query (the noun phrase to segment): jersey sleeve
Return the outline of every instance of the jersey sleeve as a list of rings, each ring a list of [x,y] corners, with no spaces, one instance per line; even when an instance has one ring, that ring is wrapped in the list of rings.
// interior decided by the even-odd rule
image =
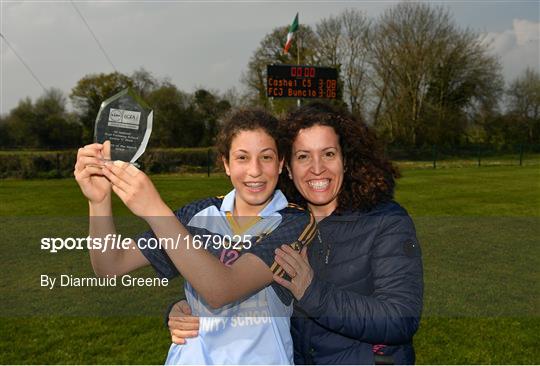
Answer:
[[[149,239],[156,239],[155,233],[151,230],[148,230],[135,238],[136,245],[154,269],[158,276],[158,277],[163,278],[171,279],[179,275],[178,271],[171,260],[166,253],[165,249],[153,244],[149,247],[148,243]],[[176,216],[183,226],[187,228],[190,219],[189,211],[189,207],[185,206],[175,212]]]

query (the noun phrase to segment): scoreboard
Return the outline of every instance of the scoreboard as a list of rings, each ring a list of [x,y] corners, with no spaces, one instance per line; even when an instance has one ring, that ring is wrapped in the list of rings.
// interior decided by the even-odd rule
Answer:
[[[334,99],[337,97],[338,80],[338,74],[337,69],[326,67],[319,67],[303,65],[267,65],[267,96],[275,98],[321,98]]]

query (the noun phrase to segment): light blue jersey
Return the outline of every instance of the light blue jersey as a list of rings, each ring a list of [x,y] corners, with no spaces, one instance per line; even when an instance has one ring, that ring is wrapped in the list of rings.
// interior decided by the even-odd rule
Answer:
[[[187,339],[184,345],[171,344],[166,364],[293,364],[293,345],[290,332],[290,317],[292,313],[292,296],[287,290],[274,283],[247,298],[217,309],[212,309],[190,284],[185,282],[185,293],[193,314],[200,317],[199,336]],[[269,204],[261,211],[257,220],[240,234],[231,217],[234,206],[235,194],[234,190],[222,198],[211,198],[188,205],[177,212],[177,216],[193,235],[207,233],[224,237],[232,237],[239,234],[245,237],[253,237],[251,249],[246,250],[222,249],[218,250],[208,249],[224,263],[230,265],[243,254],[250,253],[259,256],[276,274],[281,270],[274,261],[274,250],[282,244],[292,243],[302,238],[311,238],[311,226],[315,227],[312,218],[302,209],[289,206],[283,194],[278,189]],[[162,251],[148,251],[142,251],[161,276],[171,277],[177,272],[168,258]]]

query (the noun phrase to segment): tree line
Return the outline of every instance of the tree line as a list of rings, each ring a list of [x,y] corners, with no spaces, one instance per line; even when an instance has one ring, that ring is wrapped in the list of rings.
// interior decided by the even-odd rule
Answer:
[[[227,98],[209,90],[199,89],[192,93],[187,93],[180,90],[167,79],[159,80],[146,70],[141,69],[128,76],[117,72],[108,74],[87,75],[77,82],[69,95],[74,111],[68,111],[66,98],[59,89],[50,89],[34,102],[28,98],[23,100],[5,117],[0,120],[0,146],[7,147],[47,148],[52,149],[80,146],[92,142],[96,117],[102,102],[127,87],[133,88],[154,110],[154,121],[151,142],[152,147],[188,147],[211,146],[217,130],[218,119],[232,107]]]
[[[340,74],[338,98],[334,102],[348,107],[350,111],[374,127],[380,137],[392,146],[419,148],[434,145],[456,146],[481,143],[499,146],[510,144],[540,144],[540,74],[531,68],[505,86],[500,64],[483,38],[472,30],[459,27],[446,7],[421,3],[403,2],[390,7],[374,20],[361,11],[353,9],[323,19],[313,26],[301,25],[289,54],[282,53],[288,27],[277,27],[264,37],[250,59],[242,78],[242,92],[232,89],[223,93],[201,89],[189,94],[180,90],[166,78],[161,80],[143,68],[130,75],[118,73],[88,75],[79,80],[69,96],[74,112],[67,111],[67,99],[60,90],[50,89],[35,101],[24,99],[8,115],[0,117],[0,147],[21,146],[35,148],[74,147],[92,141],[94,123],[101,102],[128,86],[136,90],[154,110],[155,125],[150,144],[154,147],[181,147],[212,146],[220,119],[231,107],[243,105],[259,105],[279,114],[294,106],[297,100],[285,99],[269,100],[266,96],[266,64],[275,64],[302,64],[336,67]]]

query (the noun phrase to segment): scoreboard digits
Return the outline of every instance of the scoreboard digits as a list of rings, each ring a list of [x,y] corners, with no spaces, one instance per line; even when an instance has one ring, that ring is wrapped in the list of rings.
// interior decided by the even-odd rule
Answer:
[[[319,98],[334,99],[337,97],[338,79],[338,74],[337,69],[326,67],[318,67],[302,65],[267,65],[267,96],[275,98]]]

